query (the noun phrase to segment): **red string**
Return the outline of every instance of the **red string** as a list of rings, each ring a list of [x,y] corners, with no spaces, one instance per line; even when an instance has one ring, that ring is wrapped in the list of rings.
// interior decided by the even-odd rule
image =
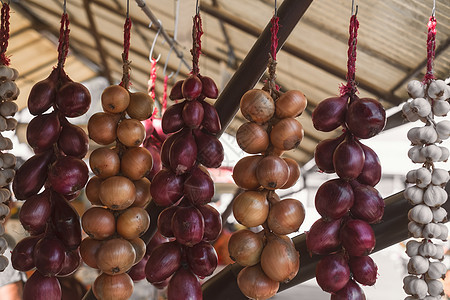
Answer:
[[[271,56],[273,60],[276,60],[276,56],[278,45],[278,36],[277,36],[279,29],[279,17],[275,17],[274,15],[270,21],[272,25],[271,30],[271,51],[270,49]]]
[[[194,22],[193,29],[193,48],[191,49],[191,53],[193,57],[193,68],[192,72],[195,76],[199,74],[199,59],[201,52],[201,37],[203,33],[202,28],[202,21],[200,15],[201,14],[196,14],[193,19],[193,24]]]
[[[70,31],[68,27],[69,27],[69,19],[67,13],[63,13],[61,19],[61,23],[59,40],[58,49],[58,68],[63,68],[68,53],[69,45],[69,35]]]
[[[131,33],[130,35],[131,29],[131,24],[132,26],[131,19],[128,17],[127,16],[124,26],[124,59],[127,60],[128,60],[129,55],[130,43],[130,39]]]
[[[435,77],[433,73],[433,65],[435,54],[435,44],[436,30],[436,26],[437,22],[435,17],[431,16],[428,23],[427,28],[428,26],[427,45],[427,71],[424,77],[423,82],[426,83],[430,81],[431,80],[435,79]]]
[[[340,85],[340,95],[342,96],[346,94],[352,95],[358,92],[355,81],[356,61],[357,32],[359,27],[359,22],[355,14],[351,16],[349,30],[348,50],[347,73],[347,85]]]
[[[4,65],[8,66],[10,63],[10,59],[6,55],[6,51],[8,46],[9,36],[9,24],[10,26],[9,20],[10,16],[9,11],[10,13],[10,8],[8,4],[4,3],[1,10],[1,20],[0,37],[1,35],[0,44],[0,62]]]
[[[162,105],[162,111],[165,112],[167,107],[167,91],[168,77],[169,76],[165,75],[164,80],[163,90]]]
[[[152,58],[151,62],[151,66],[150,75],[148,83],[148,93],[151,97],[154,100],[156,96],[155,94],[156,76],[156,66],[157,62],[156,59]]]

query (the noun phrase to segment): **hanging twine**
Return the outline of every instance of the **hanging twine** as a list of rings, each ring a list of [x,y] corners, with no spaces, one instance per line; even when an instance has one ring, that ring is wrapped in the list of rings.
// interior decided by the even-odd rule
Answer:
[[[278,40],[279,22],[279,18],[274,15],[271,20],[271,30],[270,28],[271,35],[270,56],[268,64],[268,71],[269,75],[267,80],[266,80],[264,85],[263,90],[277,94],[280,88],[275,82],[276,78],[276,64],[277,66],[276,56],[278,45]]]
[[[435,55],[435,48],[436,26],[437,22],[435,17],[432,15],[429,20],[427,27],[428,27],[427,42],[427,71],[424,77],[423,82],[423,83],[427,83],[435,78],[433,70],[434,59]]]
[[[274,15],[271,20],[271,51],[270,49],[271,56],[273,60],[276,60],[276,57],[278,45],[278,36],[277,36],[279,29],[279,17],[275,17]]]
[[[64,67],[65,61],[68,53],[69,47],[69,32],[70,34],[69,25],[69,21],[68,14],[64,12],[62,15],[61,20],[60,34],[59,38],[58,47],[58,63],[57,68],[58,68],[62,70]]]
[[[162,104],[162,108],[163,114],[166,110],[167,106],[167,93],[168,77],[169,76],[165,75],[164,80],[163,91]]]
[[[355,81],[356,61],[357,36],[357,32],[359,27],[359,22],[357,19],[356,14],[353,14],[350,20],[349,33],[348,47],[349,46],[348,50],[347,73],[347,85],[340,85],[340,95],[342,96],[346,94],[353,95],[358,92]]]
[[[191,50],[193,65],[192,74],[197,75],[199,74],[199,59],[201,52],[201,37],[203,33],[202,26],[202,21],[199,13],[198,13],[194,16],[193,21],[193,30],[192,34],[193,40],[193,47]]]
[[[0,44],[0,63],[7,66],[10,64],[10,59],[6,56],[7,46],[8,48],[9,34],[9,28],[10,8],[8,4],[4,2],[1,11],[1,18],[0,37],[1,35]]]
[[[132,22],[131,24],[131,19],[127,16],[124,26],[124,40],[123,47],[124,45],[124,50],[122,54],[123,67],[123,71],[122,82],[120,83],[124,88],[128,89],[130,85],[130,66],[131,62],[128,60],[129,56],[131,30]]]

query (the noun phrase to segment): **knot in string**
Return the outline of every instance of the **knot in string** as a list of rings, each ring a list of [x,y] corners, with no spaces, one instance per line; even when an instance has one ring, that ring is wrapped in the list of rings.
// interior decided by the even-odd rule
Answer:
[[[123,44],[124,50],[122,54],[123,67],[123,71],[122,82],[120,83],[124,88],[128,89],[130,84],[130,63],[132,63],[128,60],[129,56],[130,42],[131,30],[132,22],[131,24],[131,20],[128,16],[124,24],[124,40]]]
[[[192,34],[193,40],[193,47],[191,50],[193,65],[192,74],[197,75],[199,74],[199,59],[201,52],[201,37],[203,33],[202,26],[202,21],[199,13],[198,13],[194,16],[193,21],[193,30]]]
[[[358,92],[355,81],[356,61],[357,36],[359,25],[356,14],[353,14],[350,20],[349,31],[349,35],[348,46],[349,46],[347,54],[348,54],[347,67],[347,85],[341,85],[340,90],[340,95],[342,96],[346,94],[353,95]]]
[[[276,57],[278,45],[278,36],[277,36],[279,29],[279,17],[275,17],[274,15],[271,20],[271,47],[270,51],[272,59],[276,61]]]
[[[61,19],[60,23],[61,23],[59,39],[58,44],[58,63],[57,67],[61,69],[65,68],[64,67],[64,64],[68,53],[69,45],[69,32],[70,34],[69,25],[69,20],[68,15],[67,13],[63,13]]]
[[[1,17],[0,38],[0,62],[4,65],[8,66],[10,63],[10,59],[6,55],[6,51],[8,46],[9,36],[9,24],[10,26],[9,20],[10,16],[9,11],[10,13],[10,8],[8,4],[4,3],[1,10]]]
[[[427,70],[423,80],[423,83],[427,83],[431,80],[435,79],[433,72],[433,68],[435,53],[435,48],[436,26],[437,22],[435,17],[432,15],[429,20],[427,25],[428,29],[427,40]]]

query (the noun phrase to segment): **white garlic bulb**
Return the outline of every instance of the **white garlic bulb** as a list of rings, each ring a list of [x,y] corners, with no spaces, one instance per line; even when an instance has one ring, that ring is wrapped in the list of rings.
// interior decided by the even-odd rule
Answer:
[[[11,194],[11,193],[8,189],[4,188],[0,188],[0,203],[2,203],[6,201],[10,198]]]
[[[448,120],[442,120],[436,124],[436,131],[438,135],[438,136],[441,140],[445,140],[449,138],[450,134],[450,121]]]
[[[429,267],[429,260],[426,258],[419,255],[418,255],[411,257],[408,263],[407,267],[410,274],[419,275],[423,274],[427,272]]]
[[[439,300],[442,298],[440,297],[436,297],[428,295],[424,297],[423,300]]]
[[[436,279],[443,278],[447,271],[447,269],[446,265],[441,262],[430,262],[429,268],[427,272],[427,278],[432,279]]]
[[[423,146],[413,146],[408,152],[408,157],[415,163],[422,163],[426,162],[426,160],[425,155],[424,157],[421,151],[422,147]]]
[[[439,148],[441,149],[442,153],[442,154],[438,161],[441,162],[447,162],[448,158],[449,158],[450,152],[448,148],[440,146]]]
[[[419,251],[419,247],[423,244],[422,243],[415,240],[411,240],[407,242],[406,247],[406,254],[410,257],[418,255]]]
[[[0,236],[5,234],[5,228],[3,223],[0,223]]]
[[[446,222],[447,220],[447,212],[444,208],[440,207],[436,208],[432,208],[433,218],[433,222],[437,223]]]
[[[416,279],[417,279],[417,277],[413,275],[409,275],[403,278],[403,288],[407,294],[412,294],[410,290],[409,291],[410,283],[410,282]]]
[[[450,175],[448,171],[444,169],[436,168],[434,168],[432,174],[432,179],[431,183],[434,185],[438,186],[445,187],[446,183],[450,180]]]
[[[428,186],[431,183],[432,177],[431,171],[426,168],[423,167],[416,170],[416,182],[415,180],[416,185],[420,188],[424,188]]]
[[[436,253],[432,258],[439,260],[443,260],[444,256],[445,250],[443,246],[438,244],[435,244],[436,248]]]
[[[9,206],[6,205],[2,203],[0,205],[0,218],[2,218],[6,216],[10,213],[10,209]]]
[[[413,98],[424,97],[425,95],[425,88],[421,81],[415,80],[411,80],[407,85],[407,91],[410,97]]]
[[[419,120],[419,116],[411,110],[410,104],[411,103],[407,102],[402,106],[402,109],[403,117],[407,119],[407,120],[411,122],[415,122],[415,121]]]
[[[421,133],[419,131],[420,127],[414,127],[410,129],[409,130],[407,133],[407,138],[411,141],[411,145],[421,145],[424,143],[421,143],[419,134]]]
[[[15,102],[9,101],[5,101],[0,104],[0,115],[2,115],[4,117],[11,117],[15,115],[15,114],[18,110],[18,106]]]
[[[431,185],[429,185],[427,189],[425,191],[423,197],[423,203],[431,207],[435,207],[439,206],[443,204],[447,201],[448,194],[447,193],[444,189],[439,186]]]
[[[410,170],[406,175],[406,182],[409,183],[416,183],[417,176],[416,173],[417,170],[413,169],[415,170]]]
[[[429,223],[425,225],[422,232],[422,237],[428,239],[434,238],[438,238],[440,237],[442,233],[441,230],[441,226],[438,226],[441,224]]]
[[[416,98],[411,101],[410,106],[412,112],[417,113],[420,117],[424,117],[428,116],[431,112],[431,106],[429,102],[426,99],[422,98]]]
[[[8,80],[6,81],[1,83],[0,86],[0,98],[4,100],[15,99],[16,99],[19,93],[19,90],[15,82]]]
[[[0,272],[3,272],[5,270],[9,263],[8,258],[2,255],[0,255]]]
[[[441,281],[435,279],[427,280],[428,292],[431,296],[438,296],[443,295],[444,290],[443,285]]]
[[[440,224],[435,224],[440,227],[440,235],[436,238],[443,240],[441,241],[446,241],[448,237],[448,228],[445,224],[439,223]]]
[[[423,279],[415,278],[408,283],[408,289],[410,292],[410,294],[415,295],[421,299],[425,297],[427,295],[428,289],[427,283]]]
[[[438,162],[442,155],[442,151],[439,146],[433,145],[435,144],[431,144],[423,147],[420,151],[422,155],[426,158],[426,161],[433,162]]]
[[[7,242],[4,237],[0,237],[0,254],[3,254],[6,250],[8,245]]]
[[[417,223],[413,221],[410,221],[408,224],[408,230],[412,236],[412,237],[417,238],[418,238],[422,237],[423,225]]]
[[[443,80],[434,80],[433,82],[432,80],[428,86],[428,96],[433,99],[435,99],[439,98],[443,96],[447,86]]]
[[[446,116],[450,110],[450,103],[444,100],[445,101],[434,101],[432,110],[434,115],[439,116]]]
[[[421,243],[418,249],[418,251],[419,255],[428,258],[432,257],[436,254],[437,250],[436,247],[433,243],[424,241],[425,242]]]
[[[419,204],[410,209],[408,213],[408,217],[410,221],[413,221],[419,224],[427,224],[431,222],[433,218],[433,215],[431,210],[428,206],[423,204]]]
[[[409,186],[411,187],[407,187],[404,192],[404,196],[406,200],[413,205],[415,205],[423,203],[423,198],[424,190],[416,186]]]
[[[438,137],[438,135],[434,127],[430,125],[426,125],[428,126],[419,127],[417,137],[419,140],[421,144],[429,144],[434,143],[437,141]]]

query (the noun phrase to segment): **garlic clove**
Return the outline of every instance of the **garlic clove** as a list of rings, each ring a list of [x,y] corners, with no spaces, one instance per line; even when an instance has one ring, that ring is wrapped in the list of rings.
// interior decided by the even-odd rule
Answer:
[[[436,168],[434,168],[432,174],[432,179],[431,183],[434,185],[438,186],[445,187],[446,183],[450,180],[450,175],[448,171],[444,169]]]
[[[408,285],[409,285],[408,289],[410,290],[412,295],[415,295],[421,299],[425,297],[427,295],[428,287],[426,282],[422,279],[417,278],[412,280],[411,280]]]
[[[14,76],[15,75],[13,70],[9,67],[4,65],[1,65],[0,68],[0,81],[12,80],[12,79]]]
[[[16,162],[16,156],[11,153],[1,153],[0,155],[1,155],[0,157],[3,162],[3,168],[12,168],[15,166]]]
[[[435,81],[431,81],[428,87],[428,96],[433,99],[436,99],[444,95],[445,89],[446,91],[446,86],[445,81],[441,80],[433,80]]]
[[[410,209],[408,213],[408,217],[410,221],[413,221],[419,224],[427,224],[431,222],[433,217],[432,211],[431,210],[428,206],[423,204],[419,204]]]
[[[411,145],[421,145],[424,143],[421,143],[419,134],[421,133],[419,131],[420,127],[414,127],[410,129],[409,129],[407,133],[407,138],[411,141]]]
[[[441,224],[429,223],[424,226],[422,233],[423,238],[429,239],[434,238],[438,238],[440,237],[442,233],[441,230],[441,226],[438,226]]]
[[[0,85],[0,98],[4,100],[14,99],[17,98],[18,94],[19,94],[19,90],[15,82],[8,80],[9,81],[2,82]]]
[[[18,106],[15,102],[9,101],[5,101],[0,104],[0,115],[2,115],[4,117],[14,116],[15,114],[18,110]]]
[[[427,272],[427,278],[430,279],[437,279],[445,277],[446,271],[447,273],[447,269],[446,265],[441,262],[430,262],[429,268]]]
[[[10,211],[10,210],[9,206],[6,205],[2,203],[0,205],[0,219],[2,219],[8,215],[9,215]]]
[[[445,224],[439,223],[440,224],[435,224],[440,227],[440,234],[437,238],[443,241],[447,241],[448,235],[448,228]],[[431,224],[433,224],[432,222]]]
[[[436,208],[432,208],[433,218],[433,222],[437,223],[446,222],[447,222],[447,212],[444,208],[440,207]]]
[[[410,221],[408,224],[408,230],[410,233],[412,237],[416,238],[420,238],[422,237],[423,225],[421,224],[419,224],[413,221]]]
[[[442,155],[442,151],[440,147],[433,144],[431,144],[424,147],[420,150],[421,154],[426,158],[426,161],[431,162],[438,162]]]
[[[415,256],[419,254],[419,248],[422,244],[422,243],[415,240],[411,240],[407,242],[406,247],[406,254],[410,257],[411,257]]]
[[[441,140],[445,140],[449,138],[450,134],[450,121],[448,120],[442,120],[436,124],[436,131],[438,135],[438,136]]]
[[[5,228],[3,223],[0,223],[0,236],[5,234]]]
[[[423,156],[421,152],[422,146],[413,146],[408,152],[408,157],[415,163],[422,163],[426,162],[426,160],[425,156]]]
[[[428,258],[432,257],[436,254],[437,250],[436,247],[433,243],[425,241],[422,243],[421,243],[418,249],[418,251],[419,255]]]
[[[443,285],[441,281],[434,279],[430,279],[432,280],[427,280],[428,292],[431,296],[435,296],[436,297],[442,295],[443,295],[444,291]]]
[[[415,182],[418,187],[423,188],[427,187],[430,184],[432,179],[432,175],[430,171],[426,168],[423,167],[416,170],[416,180]]]
[[[411,80],[407,85],[407,90],[410,97],[413,98],[424,97],[425,95],[425,88],[421,81],[415,80]]]
[[[430,207],[437,207],[443,204],[447,201],[448,195],[446,191],[442,188],[439,186],[431,185],[430,184],[426,190],[425,190],[423,198],[424,204],[428,205]]]
[[[445,251],[444,247],[442,245],[436,244],[436,250],[437,250],[435,255],[431,258],[439,260],[443,260]]]
[[[450,103],[446,101],[434,101],[432,110],[434,115],[439,116],[446,116],[450,110]]]
[[[423,203],[423,198],[424,190],[416,186],[409,186],[411,187],[407,187],[404,192],[404,196],[406,200],[413,205],[415,205]]]
[[[426,125],[428,126],[419,127],[417,135],[417,137],[419,140],[421,144],[431,144],[436,142],[438,138],[438,135],[434,127],[430,125]]]
[[[15,80],[19,77],[19,73],[17,69],[13,68],[11,68],[13,72],[13,76],[9,79],[13,81]]]
[[[2,203],[6,201],[11,197],[11,193],[8,189],[4,188],[0,188],[0,203]]]
[[[429,260],[426,258],[419,255],[418,255],[411,257],[408,263],[407,267],[410,274],[419,275],[423,274],[427,272],[429,267]],[[414,292],[413,289],[412,292]]]
[[[439,158],[439,162],[447,162],[448,158],[449,158],[450,152],[448,148],[440,146],[439,148],[441,149],[442,153],[441,157]]]
[[[6,130],[8,131],[11,130],[15,130],[17,126],[18,122],[15,118],[7,118],[6,121],[7,126]]]
[[[426,99],[422,98],[416,98],[412,100],[410,104],[411,111],[417,114],[421,117],[425,117],[429,115],[431,112],[431,106],[429,102]]]
[[[406,183],[416,183],[417,176],[416,174],[417,170],[412,170],[408,171],[408,172],[406,176]]]
[[[412,291],[410,289],[410,282],[418,278],[414,275],[408,275],[403,278],[403,288],[406,294],[412,294]]]

